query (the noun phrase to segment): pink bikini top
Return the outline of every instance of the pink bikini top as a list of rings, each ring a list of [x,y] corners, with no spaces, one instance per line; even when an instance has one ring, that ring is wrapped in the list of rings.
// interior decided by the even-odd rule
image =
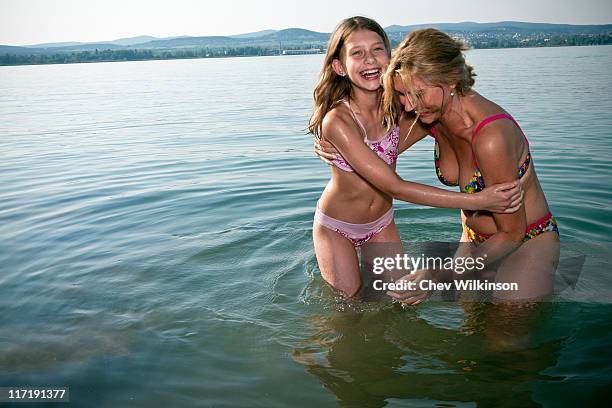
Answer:
[[[398,155],[399,133],[399,127],[395,125],[381,138],[376,141],[369,141],[365,128],[356,116],[349,103],[346,99],[341,100],[346,104],[353,118],[362,130],[364,137],[364,143],[368,145],[380,158],[388,164],[391,165],[396,162]],[[346,160],[338,153],[332,163],[341,170],[349,172],[354,172],[354,170]]]

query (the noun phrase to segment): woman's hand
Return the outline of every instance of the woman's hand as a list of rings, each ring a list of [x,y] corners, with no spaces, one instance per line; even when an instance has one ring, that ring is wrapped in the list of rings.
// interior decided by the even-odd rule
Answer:
[[[517,179],[516,181],[497,184],[486,188],[476,195],[480,195],[481,201],[481,210],[497,213],[514,213],[521,207],[524,194],[521,182]]]
[[[315,154],[317,154],[322,161],[329,165],[333,164],[331,160],[333,160],[337,158],[338,151],[334,147],[331,143],[320,138],[315,138],[314,144],[314,148]]]
[[[421,269],[404,276],[396,281],[394,282],[398,283],[401,281],[413,282],[415,290],[393,291],[388,291],[387,294],[394,299],[404,304],[413,305],[417,305],[429,297],[429,291],[421,289],[419,283],[424,280],[432,280],[432,271],[425,269]]]

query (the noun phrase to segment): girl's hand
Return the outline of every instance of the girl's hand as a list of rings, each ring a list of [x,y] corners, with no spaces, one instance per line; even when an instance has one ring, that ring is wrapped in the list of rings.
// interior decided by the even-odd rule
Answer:
[[[521,182],[517,179],[516,181],[497,184],[486,188],[477,194],[481,195],[481,210],[497,213],[514,213],[521,207],[524,195]]]
[[[430,294],[428,290],[421,289],[419,283],[424,280],[432,280],[432,271],[425,269],[421,269],[404,276],[396,281],[395,282],[397,283],[401,281],[413,282],[415,290],[408,290],[388,291],[387,294],[394,299],[404,304],[413,305],[417,305],[429,297]]]
[[[320,138],[315,138],[314,146],[314,150],[315,154],[319,156],[322,161],[329,165],[333,164],[331,160],[333,160],[337,158],[338,151],[334,147],[331,143]]]

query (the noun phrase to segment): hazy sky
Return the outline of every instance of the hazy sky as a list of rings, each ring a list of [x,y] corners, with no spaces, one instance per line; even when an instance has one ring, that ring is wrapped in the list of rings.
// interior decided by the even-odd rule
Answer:
[[[296,27],[329,33],[341,19],[358,14],[374,18],[384,26],[395,24],[403,25],[439,22],[457,22],[466,21],[489,22],[508,20],[579,24],[612,24],[612,0],[514,0],[506,1],[484,0],[418,0],[312,0],[306,1],[276,0],[219,0],[213,1],[171,0],[0,0],[0,44],[13,45],[71,41],[90,42],[145,35],[160,37],[187,35],[193,36],[238,34],[268,29],[280,29]]]

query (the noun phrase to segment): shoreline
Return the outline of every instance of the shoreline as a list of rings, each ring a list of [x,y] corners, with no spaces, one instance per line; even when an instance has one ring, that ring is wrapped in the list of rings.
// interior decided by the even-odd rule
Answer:
[[[4,64],[0,62],[0,67],[19,66],[54,65],[88,64],[99,63],[133,62],[148,61],[188,60],[203,59],[214,59],[237,58],[270,57],[290,57],[312,55],[325,55],[325,51],[320,53],[298,54],[285,54],[263,55],[222,55],[203,57],[182,57],[170,58],[166,57],[152,58],[114,59],[89,61],[49,62]],[[491,50],[514,49],[530,49],[539,48],[543,49],[552,48],[598,47],[601,46],[611,46],[612,44],[595,44],[573,45],[555,45],[537,45],[521,47],[493,47],[489,48],[485,47],[471,48],[468,50]],[[0,58],[11,55],[6,53],[0,54]],[[49,56],[58,56],[63,54],[42,54]],[[65,54],[66,55],[73,55],[72,54]]]

